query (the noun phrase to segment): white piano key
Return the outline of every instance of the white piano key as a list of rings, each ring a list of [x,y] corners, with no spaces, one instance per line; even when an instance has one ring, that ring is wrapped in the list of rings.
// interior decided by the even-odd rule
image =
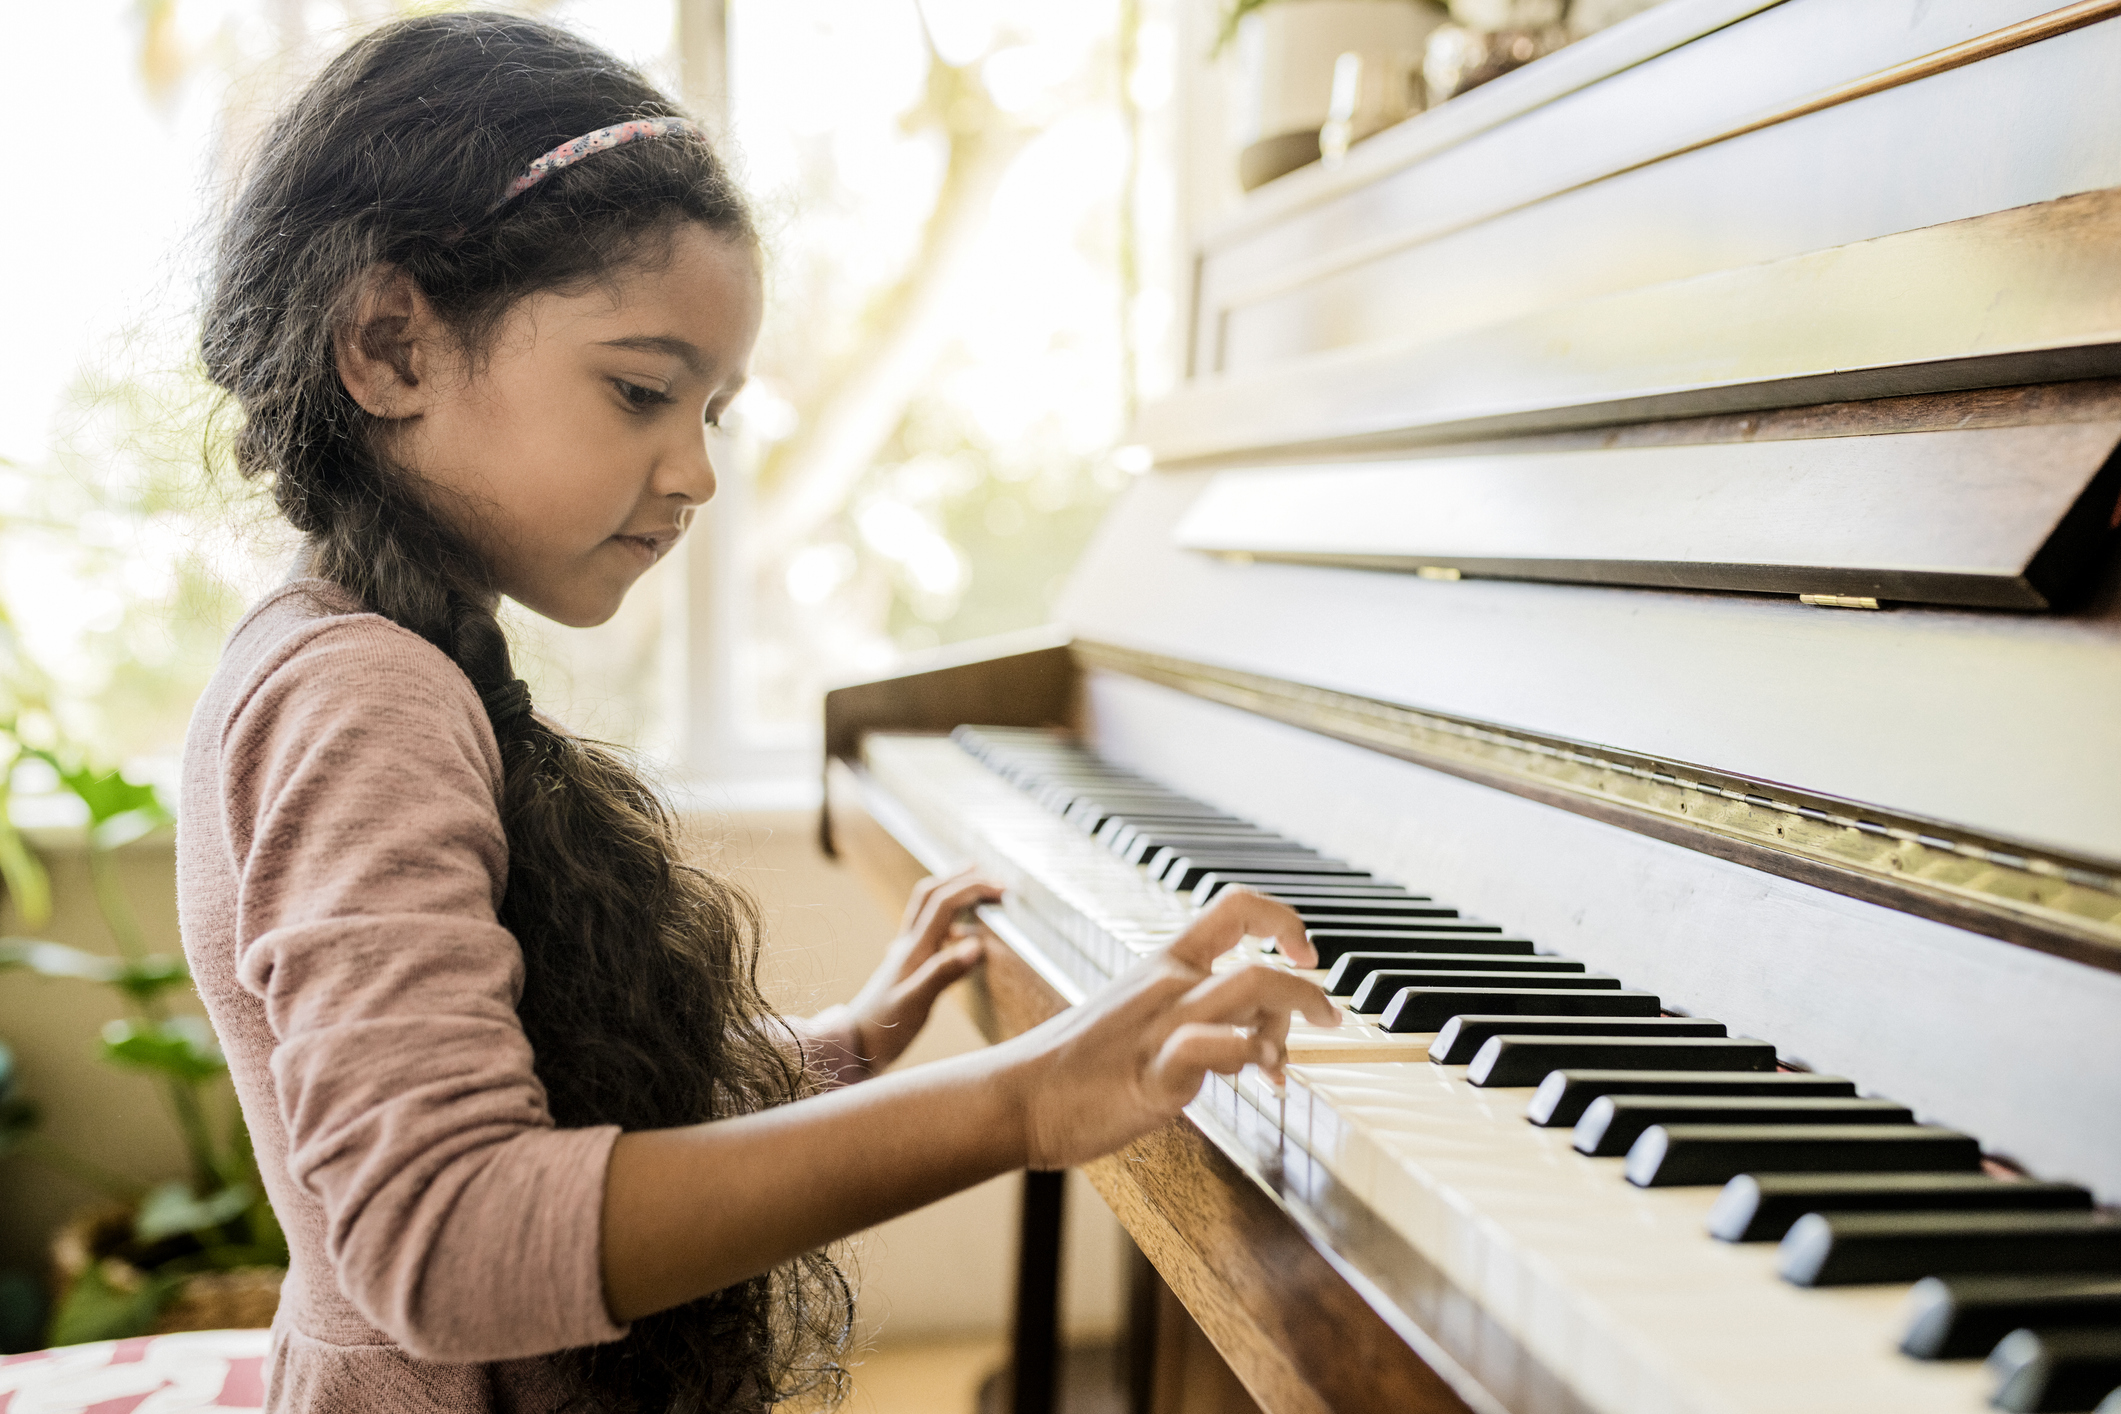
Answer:
[[[1303,1067],[1314,1119],[1330,1111],[1347,1130],[1335,1160],[1368,1153],[1368,1166],[1327,1163],[1384,1220],[1474,1297],[1484,1311],[1597,1408],[1743,1411],[1752,1414],[1790,1408],[1848,1410],[1979,1410],[1986,1398],[1978,1377],[1903,1360],[1894,1351],[1904,1287],[1806,1293],[1774,1279],[1772,1254],[1704,1240],[1704,1223],[1714,1189],[1633,1190],[1618,1178],[1616,1161],[1587,1159],[1520,1117],[1524,1091],[1479,1091],[1435,1066]],[[1821,1293],[1855,1299],[1814,1303]]]

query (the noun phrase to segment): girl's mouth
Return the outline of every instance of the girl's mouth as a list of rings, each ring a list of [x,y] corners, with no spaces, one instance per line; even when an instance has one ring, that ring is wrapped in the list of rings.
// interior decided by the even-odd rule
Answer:
[[[640,554],[648,564],[654,564],[675,543],[677,536],[675,532],[644,535],[623,534],[612,537],[615,541]]]

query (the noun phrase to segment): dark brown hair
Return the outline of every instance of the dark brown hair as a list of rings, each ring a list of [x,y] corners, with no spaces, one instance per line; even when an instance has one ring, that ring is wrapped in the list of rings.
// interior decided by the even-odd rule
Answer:
[[[520,17],[463,12],[395,22],[353,43],[314,80],[265,136],[220,237],[202,338],[206,369],[242,412],[233,451],[245,476],[269,478],[279,510],[310,541],[315,572],[441,649],[469,678],[492,714],[505,768],[500,807],[511,857],[501,919],[521,944],[527,973],[519,1011],[558,1124],[651,1129],[737,1115],[800,1097],[811,1083],[756,982],[757,911],[737,887],[681,860],[672,816],[623,755],[509,709],[515,676],[486,570],[461,537],[433,513],[415,477],[381,452],[380,424],[354,402],[337,374],[333,350],[363,283],[381,268],[405,271],[472,357],[514,303],[533,292],[582,288],[664,255],[670,236],[690,221],[737,242],[756,240],[744,200],[705,141],[681,136],[638,141],[567,167],[496,210],[502,190],[535,158],[573,137],[626,120],[680,112],[637,71],[561,29]],[[583,1406],[646,1411],[754,1410],[797,1395],[838,1396],[852,1295],[835,1265],[819,1254],[636,1324],[623,1342],[565,1353]]]

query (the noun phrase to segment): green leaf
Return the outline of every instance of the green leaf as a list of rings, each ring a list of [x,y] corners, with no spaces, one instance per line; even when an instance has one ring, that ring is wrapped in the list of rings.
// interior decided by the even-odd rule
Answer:
[[[98,772],[86,766],[68,770],[50,754],[40,753],[58,770],[62,784],[88,808],[93,830],[128,816],[142,817],[149,822],[141,832],[172,820],[153,785],[129,781],[121,771]]]
[[[104,983],[117,983],[125,972],[125,965],[118,959],[47,941],[23,938],[0,938],[0,970],[21,968],[49,978],[68,978]]]
[[[111,983],[135,999],[144,1002],[171,988],[189,985],[190,977],[185,960],[180,956],[169,954],[151,954],[132,962],[121,962],[118,976],[111,979]]]
[[[147,1334],[157,1315],[184,1279],[181,1274],[152,1275],[136,1289],[127,1289],[112,1282],[103,1263],[92,1264],[67,1290],[54,1314],[48,1334],[51,1345],[62,1346]]]
[[[49,880],[42,864],[30,850],[21,835],[8,818],[9,792],[4,772],[0,772],[0,885],[4,887],[18,917],[30,927],[42,926],[50,917],[51,901]]]
[[[106,1058],[116,1064],[136,1069],[158,1071],[183,1081],[196,1082],[213,1078],[226,1070],[226,1059],[215,1042],[210,1027],[199,1017],[177,1017],[158,1022],[142,1020],[113,1020],[102,1029],[102,1049]]]
[[[153,954],[132,962],[43,940],[23,938],[0,938],[0,970],[24,969],[45,977],[90,981],[114,986],[137,1000],[146,1001],[168,989],[189,983],[188,966],[179,955]]]
[[[196,1198],[185,1181],[175,1180],[155,1186],[139,1206],[134,1219],[134,1237],[147,1246],[178,1234],[215,1230],[245,1213],[258,1198],[257,1191],[246,1184],[233,1184],[203,1198]]]
[[[92,848],[104,850],[115,849],[151,834],[157,829],[171,822],[171,817],[158,801],[153,809],[140,809],[124,811],[91,825],[89,839]]]

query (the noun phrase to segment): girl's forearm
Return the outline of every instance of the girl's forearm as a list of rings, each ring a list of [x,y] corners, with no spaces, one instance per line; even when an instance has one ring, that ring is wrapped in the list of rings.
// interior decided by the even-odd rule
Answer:
[[[629,1321],[721,1289],[823,1245],[1025,1164],[1027,1147],[1022,1066],[1015,1047],[1006,1045],[924,1066],[749,1116],[679,1129],[625,1133],[611,1153],[602,1213],[602,1268],[607,1305],[615,1321]]]

